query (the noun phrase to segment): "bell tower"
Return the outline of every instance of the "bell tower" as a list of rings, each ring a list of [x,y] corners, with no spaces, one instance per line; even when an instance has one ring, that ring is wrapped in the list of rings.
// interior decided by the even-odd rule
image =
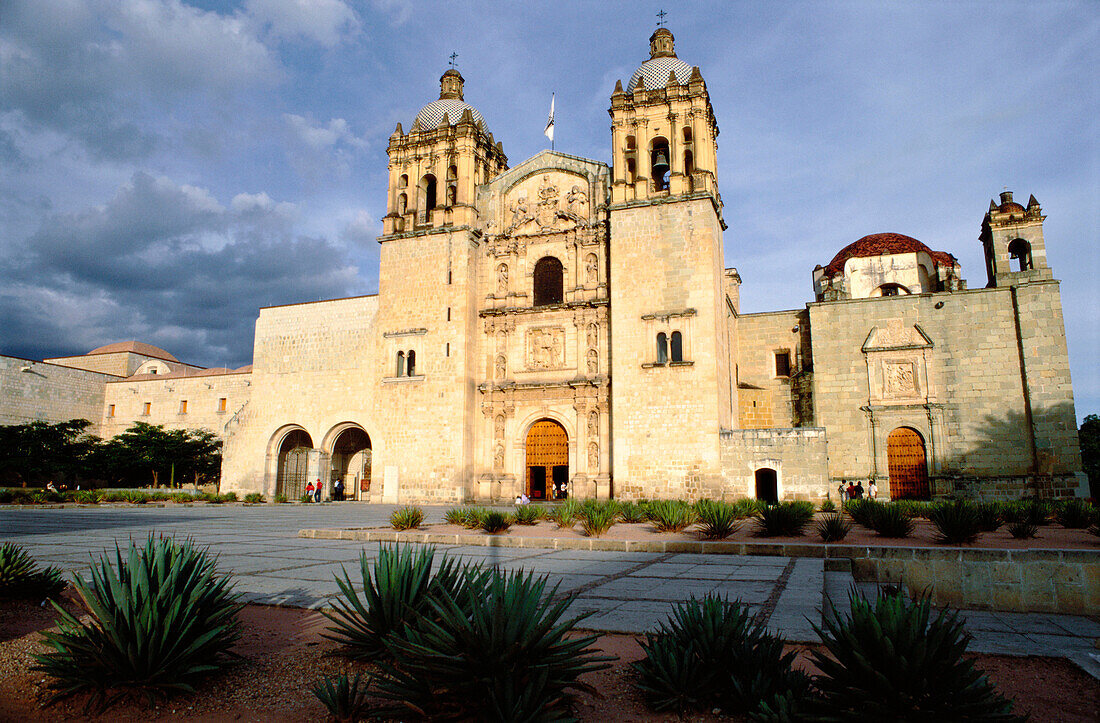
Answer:
[[[1000,204],[991,200],[989,209],[983,220],[980,238],[983,245],[988,279],[987,287],[1010,286],[1036,281],[1053,279],[1053,274],[1047,263],[1043,227],[1044,216],[1036,198],[1031,194],[1026,208],[1013,200],[1013,191],[1006,190],[1000,194]]]
[[[644,62],[629,80],[625,92],[619,80],[611,97],[613,161],[612,203],[704,192],[718,199],[716,177],[716,138],[719,132],[705,83],[698,69],[678,58],[675,52],[673,35],[666,27],[659,27],[650,38],[650,59]]]

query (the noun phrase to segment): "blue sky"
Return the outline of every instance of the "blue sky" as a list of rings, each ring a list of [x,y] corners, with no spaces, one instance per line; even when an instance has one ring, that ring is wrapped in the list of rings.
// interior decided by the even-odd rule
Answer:
[[[408,130],[419,107],[438,96],[438,79],[453,51],[466,81],[466,100],[480,110],[514,166],[546,146],[543,130],[551,92],[556,92],[558,150],[609,162],[609,95],[646,57],[659,3],[430,2],[317,0],[4,0],[0,29],[0,353],[33,358],[83,352],[113,341],[136,339],[166,348],[184,360],[212,367],[249,364],[257,307],[376,292],[379,220],[385,214],[386,142],[398,121]],[[1033,192],[1049,216],[1045,228],[1049,260],[1062,289],[1078,416],[1100,412],[1100,254],[1098,250],[1100,5],[1094,2],[682,2],[666,8],[680,58],[702,69],[719,122],[719,181],[727,220],[726,263],[741,272],[743,311],[799,308],[812,298],[811,270],[856,238],[885,230],[907,234],[958,257],[972,289],[986,284],[977,232],[990,199],[1006,186],[1024,201]]]

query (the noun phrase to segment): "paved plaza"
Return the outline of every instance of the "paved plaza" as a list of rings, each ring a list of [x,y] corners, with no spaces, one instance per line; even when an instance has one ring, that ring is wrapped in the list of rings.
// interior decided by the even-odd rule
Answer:
[[[191,538],[217,552],[220,569],[235,574],[236,588],[251,602],[314,608],[326,606],[338,592],[333,576],[346,566],[356,581],[360,552],[374,559],[379,545],[354,541],[298,538],[298,529],[386,526],[393,507],[355,503],[310,505],[194,505],[40,508],[0,507],[0,540],[22,544],[37,561],[77,572],[86,571],[92,556],[152,533]],[[822,559],[753,556],[449,546],[439,552],[508,569],[547,575],[561,594],[576,593],[571,613],[592,613],[583,626],[599,631],[638,632],[651,629],[666,618],[675,602],[712,593],[744,602],[766,619],[771,630],[792,642],[817,641],[811,623],[820,624],[825,595],[840,601],[852,584],[850,574],[825,573]],[[1094,672],[1100,671],[1094,643],[1100,636],[1100,621],[1084,617],[1057,615],[966,611],[974,652],[1065,656]],[[425,507],[425,522],[441,522],[446,507]]]

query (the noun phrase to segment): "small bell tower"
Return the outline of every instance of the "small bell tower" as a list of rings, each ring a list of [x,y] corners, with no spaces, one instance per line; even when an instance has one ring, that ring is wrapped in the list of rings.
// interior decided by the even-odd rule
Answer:
[[[980,239],[983,245],[988,279],[987,287],[1010,286],[1036,281],[1053,279],[1053,274],[1047,263],[1043,227],[1044,216],[1036,198],[1031,194],[1026,208],[1013,200],[1013,192],[1006,189],[1000,196],[1000,204],[991,199],[989,208],[983,220]]]
[[[612,202],[616,203],[704,192],[718,199],[716,177],[718,128],[705,84],[698,68],[691,66],[676,56],[673,35],[666,27],[658,27],[650,38],[650,58],[639,67],[624,90],[621,81],[617,82],[611,98],[613,161]]]

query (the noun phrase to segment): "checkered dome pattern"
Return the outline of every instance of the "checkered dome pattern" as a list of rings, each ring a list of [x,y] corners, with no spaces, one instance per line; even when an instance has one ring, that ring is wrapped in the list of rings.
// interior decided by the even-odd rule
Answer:
[[[667,85],[670,71],[675,72],[678,83],[682,85],[687,84],[692,74],[692,66],[676,57],[660,57],[650,59],[642,64],[632,76],[625,92],[633,92],[638,83],[639,79],[644,78],[645,88],[658,88]]]
[[[463,101],[454,98],[436,100],[426,105],[421,109],[416,118],[422,128],[426,130],[438,127],[443,118],[444,114],[448,115],[448,120],[451,125],[457,124],[466,109],[470,110],[476,124],[483,130],[487,130],[485,122],[479,111]]]

